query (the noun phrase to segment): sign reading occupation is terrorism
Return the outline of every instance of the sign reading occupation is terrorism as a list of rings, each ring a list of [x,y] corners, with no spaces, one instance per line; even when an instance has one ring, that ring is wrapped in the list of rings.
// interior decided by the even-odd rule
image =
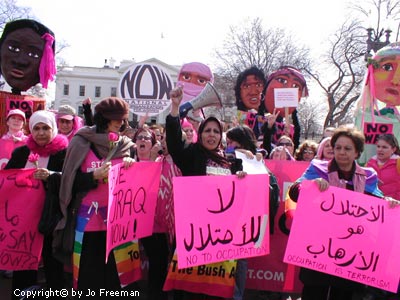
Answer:
[[[106,259],[110,251],[116,247],[123,244],[152,234],[153,225],[161,172],[161,163],[155,162],[139,162],[127,169],[124,168],[122,163],[116,165],[111,168],[108,179],[109,183],[109,200],[107,220],[107,232]]]
[[[269,192],[268,183],[269,178],[267,174],[247,175],[244,179],[239,179],[235,176],[199,176],[173,177],[177,249],[179,269],[235,259],[269,254],[269,215],[268,198]]]
[[[34,169],[27,169],[25,170],[0,170],[0,177],[0,216],[0,269],[5,270],[33,270],[38,269],[43,243],[43,235],[38,232],[38,225],[44,204],[45,194],[42,182],[33,178]]]
[[[121,77],[119,84],[119,94],[129,105],[131,112],[139,116],[154,116],[160,114],[170,106],[170,99],[169,94],[173,87],[173,82],[170,76],[161,66],[154,64],[135,64],[130,67]]]
[[[398,216],[399,208],[390,209],[387,201],[374,197],[331,186],[326,192],[320,192],[316,184],[311,181],[302,182],[302,187],[284,259],[285,262],[347,279],[393,292],[398,291],[400,260],[396,253],[400,246],[400,232],[394,229],[400,222]]]

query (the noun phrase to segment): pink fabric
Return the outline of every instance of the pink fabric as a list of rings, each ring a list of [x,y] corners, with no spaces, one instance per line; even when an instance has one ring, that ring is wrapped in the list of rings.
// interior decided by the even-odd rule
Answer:
[[[18,142],[24,142],[26,141],[28,137],[21,131],[20,131],[15,134],[8,132],[2,136],[2,139],[15,141]]]
[[[326,160],[323,156],[323,150],[325,146],[326,143],[330,143],[331,137],[327,137],[323,139],[319,144],[317,149],[317,153],[315,158],[322,160]]]
[[[198,138],[197,132],[196,130],[190,122],[185,118],[183,120],[182,118],[181,127],[183,129],[188,127],[192,129],[193,129],[193,136],[192,143],[196,143]]]
[[[56,74],[55,59],[53,50],[52,46],[55,40],[53,36],[48,33],[45,33],[41,38],[45,40],[45,44],[42,57],[41,60],[39,70],[40,81],[44,89],[48,87],[48,81],[50,80],[54,81],[54,75]]]
[[[397,167],[399,163],[400,156],[394,154],[387,162],[380,166],[378,165],[378,161],[376,155],[371,158],[366,165],[367,167],[371,167],[377,172],[379,181],[378,186],[385,196],[388,196],[398,200],[400,200],[400,175],[399,171]]]
[[[169,238],[171,244],[175,237],[175,221],[174,212],[173,189],[172,178],[176,176],[182,176],[180,171],[173,162],[172,158],[169,154],[168,156],[163,156],[160,160],[162,163],[162,168],[160,182],[160,186],[157,201],[153,231],[154,232],[169,232]]]
[[[354,191],[361,193],[364,193],[365,189],[366,181],[366,174],[364,170],[359,166],[356,163],[356,169],[354,173],[353,179],[353,183]],[[346,181],[339,178],[338,172],[334,171],[336,172],[332,172],[328,173],[329,184],[333,186],[338,187],[345,189],[346,189]]]
[[[180,74],[184,72],[194,72],[204,76],[210,78],[210,82],[213,83],[214,81],[213,73],[212,73],[210,68],[206,65],[202,63],[198,62],[192,62],[183,65],[180,70],[179,73]]]

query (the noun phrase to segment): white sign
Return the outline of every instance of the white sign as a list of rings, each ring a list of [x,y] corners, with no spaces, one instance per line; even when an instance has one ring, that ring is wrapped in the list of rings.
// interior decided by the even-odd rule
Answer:
[[[275,107],[278,108],[293,107],[297,107],[298,105],[298,88],[275,88],[274,91],[274,99]]]
[[[155,116],[166,110],[170,105],[170,99],[169,94],[174,85],[170,76],[161,66],[154,64],[135,64],[130,67],[121,77],[118,90],[119,96],[125,100],[129,105],[131,112],[139,116]]]

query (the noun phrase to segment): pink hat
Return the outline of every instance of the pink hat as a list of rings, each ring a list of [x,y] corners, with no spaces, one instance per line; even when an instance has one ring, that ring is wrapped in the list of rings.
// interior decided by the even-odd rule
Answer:
[[[24,122],[26,122],[26,120],[25,113],[22,111],[18,109],[12,109],[14,110],[10,110],[7,115],[6,119],[7,121],[9,117],[13,115],[18,115],[22,117]]]

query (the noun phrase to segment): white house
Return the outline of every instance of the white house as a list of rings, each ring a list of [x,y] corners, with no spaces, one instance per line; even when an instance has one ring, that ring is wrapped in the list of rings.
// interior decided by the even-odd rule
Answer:
[[[155,58],[151,58],[142,62],[137,62],[130,60],[121,61],[120,66],[115,66],[113,60],[105,61],[105,65],[102,68],[77,66],[73,67],[63,66],[58,69],[55,83],[56,85],[54,109],[58,109],[59,106],[67,104],[75,108],[80,114],[82,111],[82,101],[90,96],[92,103],[92,108],[103,98],[111,96],[119,96],[118,86],[121,77],[130,66],[139,63],[147,63],[161,66],[169,75],[175,86],[177,80],[177,76],[181,66],[175,66],[169,65]],[[168,108],[162,114],[149,118],[160,124],[164,124],[166,116],[169,112]],[[129,119],[131,121],[136,121],[138,117],[131,113]]]

